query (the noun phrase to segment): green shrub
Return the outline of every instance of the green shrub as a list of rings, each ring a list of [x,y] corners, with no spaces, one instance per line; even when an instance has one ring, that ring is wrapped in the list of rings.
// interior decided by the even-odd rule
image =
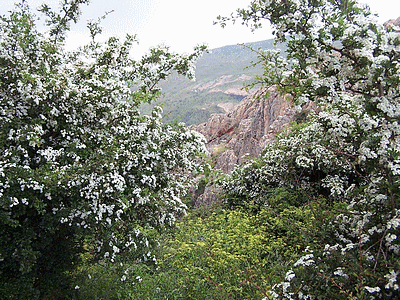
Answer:
[[[146,117],[138,112],[140,102],[155,100],[160,95],[159,81],[168,77],[173,70],[191,78],[194,74],[193,63],[204,48],[199,46],[191,55],[177,55],[164,46],[153,48],[137,62],[128,55],[136,38],[128,35],[122,40],[111,36],[104,44],[96,42],[96,34],[101,32],[98,22],[90,22],[88,26],[93,39],[87,46],[69,52],[64,48],[65,38],[71,23],[78,20],[81,5],[89,0],[61,1],[60,12],[54,11],[44,3],[39,9],[46,17],[47,30],[43,34],[36,26],[37,18],[31,13],[26,1],[22,1],[9,15],[0,17],[0,298],[21,299],[66,299],[75,293],[68,276],[77,267],[80,254],[88,251],[83,245],[90,242],[94,260],[115,262],[120,259],[145,259],[151,243],[148,228],[162,231],[174,224],[175,220],[185,212],[186,206],[181,200],[202,164],[198,154],[205,151],[203,137],[187,130],[183,124],[161,124],[161,108],[156,108]]]
[[[153,299],[163,299],[161,295],[171,299],[261,299],[267,295],[273,284],[282,280],[282,271],[289,269],[290,263],[299,258],[309,241],[306,231],[313,227],[315,220],[310,209],[299,206],[291,205],[292,192],[287,191],[278,191],[273,201],[279,202],[279,208],[274,210],[267,207],[249,207],[239,210],[222,210],[218,208],[216,213],[211,212],[207,215],[201,212],[199,217],[196,210],[183,219],[162,249],[163,258],[158,261],[157,271],[153,270],[152,276],[143,277],[142,287],[137,288],[149,291],[158,291],[152,294]]]
[[[359,4],[355,1],[310,0],[258,1],[254,0],[248,9],[239,9],[233,18],[219,18],[223,27],[228,19],[239,19],[256,29],[260,27],[259,19],[269,19],[274,29],[277,42],[287,42],[286,56],[282,56],[278,51],[257,51],[265,73],[256,79],[256,83],[261,83],[265,86],[275,85],[282,94],[291,94],[296,109],[315,107],[306,122],[281,134],[275,143],[267,146],[261,157],[237,169],[222,183],[231,206],[243,206],[247,203],[255,203],[259,206],[272,206],[265,194],[273,194],[277,187],[301,192],[304,196],[301,202],[306,210],[310,210],[316,222],[314,226],[306,231],[309,242],[302,255],[286,273],[283,281],[276,284],[271,293],[275,299],[399,299],[400,241],[398,234],[400,225],[400,129],[399,125],[400,115],[399,103],[400,91],[400,34],[392,25],[384,26],[372,15],[368,6]]]

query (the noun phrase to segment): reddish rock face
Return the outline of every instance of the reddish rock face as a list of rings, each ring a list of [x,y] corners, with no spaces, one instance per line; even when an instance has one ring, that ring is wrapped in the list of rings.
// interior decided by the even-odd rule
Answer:
[[[289,97],[280,96],[273,87],[256,92],[256,93],[247,97],[234,107],[229,113],[212,115],[206,123],[190,127],[190,129],[200,132],[204,135],[208,143],[207,145],[211,153],[214,160],[216,169],[220,169],[225,173],[229,173],[234,169],[235,165],[242,163],[248,157],[253,157],[259,155],[266,145],[270,143],[274,140],[276,134],[292,121],[294,117],[294,112],[291,108],[290,99]]]
[[[384,25],[385,28],[392,27],[395,31],[399,32],[400,30],[400,17],[396,19],[392,19],[385,22]]]

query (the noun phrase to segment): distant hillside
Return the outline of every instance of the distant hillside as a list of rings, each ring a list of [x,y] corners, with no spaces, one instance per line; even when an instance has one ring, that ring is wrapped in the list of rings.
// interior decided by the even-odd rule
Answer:
[[[228,111],[236,104],[249,94],[242,89],[243,85],[250,82],[256,74],[261,74],[262,70],[260,66],[248,68],[252,62],[257,60],[256,54],[248,48],[241,45],[231,45],[211,50],[209,54],[204,54],[199,60],[196,65],[196,81],[191,81],[181,76],[175,75],[171,76],[168,80],[161,83],[164,95],[156,104],[162,104],[164,109],[164,120],[167,122],[178,120],[184,122],[188,125],[199,124],[207,121],[212,113],[220,113]],[[264,41],[246,44],[255,49],[270,49],[274,47],[272,39]],[[144,105],[141,110],[147,114],[152,107],[148,105]]]

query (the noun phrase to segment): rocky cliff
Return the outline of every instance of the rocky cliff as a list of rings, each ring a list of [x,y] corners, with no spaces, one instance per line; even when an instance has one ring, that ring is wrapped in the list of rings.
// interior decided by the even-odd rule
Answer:
[[[190,129],[197,131],[203,134],[207,140],[207,144],[215,169],[220,170],[224,173],[229,174],[234,169],[236,165],[243,163],[246,159],[259,155],[266,145],[274,141],[276,135],[295,118],[295,114],[290,104],[290,99],[279,95],[274,87],[272,87],[254,93],[246,97],[237,105],[225,110],[228,112],[221,114],[212,114],[208,121],[202,124],[191,126]],[[205,204],[209,204],[218,198],[219,189],[211,184],[202,187],[203,190],[194,192],[195,196],[193,200],[194,205]]]
[[[287,98],[278,95],[274,87],[267,89],[261,90],[245,98],[227,113],[221,114],[213,114],[206,123],[191,127],[191,129],[199,132],[203,134],[207,141],[207,145],[214,161],[216,169],[220,169],[225,173],[229,173],[234,169],[235,165],[240,164],[249,157],[255,157],[264,149],[267,144],[272,142],[276,134],[294,118],[294,113]]]
[[[385,28],[391,27],[394,31],[400,32],[400,17],[396,19],[392,19],[385,22],[384,25]]]

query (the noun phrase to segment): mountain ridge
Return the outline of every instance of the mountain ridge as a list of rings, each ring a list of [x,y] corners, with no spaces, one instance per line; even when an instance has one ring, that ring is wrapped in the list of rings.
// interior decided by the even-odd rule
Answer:
[[[250,67],[257,59],[257,54],[251,49],[271,49],[275,47],[273,39],[267,40],[239,45],[229,45],[211,50],[200,58],[196,64],[196,80],[192,81],[182,76],[175,74],[160,84],[164,95],[155,103],[151,105],[145,105],[140,108],[144,113],[148,113],[154,105],[162,105],[164,110],[164,122],[172,122],[176,120],[186,123],[188,125],[194,125],[206,122],[211,115],[215,113],[221,113],[228,112],[224,109],[228,107],[231,108],[246,97],[254,93],[256,90],[246,91],[243,87],[253,81],[256,75],[260,75],[263,71],[261,66]],[[284,49],[279,44],[277,48]]]

